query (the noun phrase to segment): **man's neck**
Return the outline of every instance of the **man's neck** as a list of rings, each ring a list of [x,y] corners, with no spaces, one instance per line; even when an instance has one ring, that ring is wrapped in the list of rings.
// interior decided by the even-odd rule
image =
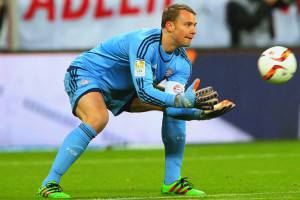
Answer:
[[[163,28],[162,33],[162,40],[161,42],[163,50],[168,53],[172,53],[174,51],[178,48],[170,34],[165,30]]]

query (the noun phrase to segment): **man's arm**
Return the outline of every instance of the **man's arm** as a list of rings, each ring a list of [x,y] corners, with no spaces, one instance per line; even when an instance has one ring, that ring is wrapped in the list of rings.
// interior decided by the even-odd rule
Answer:
[[[165,109],[166,114],[177,119],[186,120],[188,121],[193,120],[207,120],[215,118],[221,116],[235,108],[235,104],[232,102],[228,100],[224,100],[219,103],[215,105],[214,106],[212,110],[203,110],[195,108],[179,108],[169,107]]]
[[[164,107],[169,107],[167,106],[176,107],[193,107],[195,103],[196,97],[195,91],[194,87],[197,86],[197,80],[192,84],[185,94],[181,95],[170,94],[161,91],[153,87],[153,82],[152,78],[153,78],[151,66],[151,60],[154,53],[156,53],[154,48],[150,46],[145,54],[140,55],[138,54],[135,45],[130,52],[130,65],[131,73],[135,88],[138,96],[141,101],[147,103]]]

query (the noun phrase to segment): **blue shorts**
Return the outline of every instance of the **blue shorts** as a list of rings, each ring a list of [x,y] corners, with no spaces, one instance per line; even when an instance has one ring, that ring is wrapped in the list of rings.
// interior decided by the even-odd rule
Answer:
[[[67,92],[72,109],[73,114],[76,115],[75,112],[79,99],[84,95],[90,92],[98,92],[102,94],[107,107],[115,116],[120,114],[122,112],[127,109],[130,104],[132,100],[136,95],[135,91],[123,91],[125,92],[119,91],[115,92],[106,85],[101,79],[94,76],[88,71],[80,67],[74,66],[70,66],[67,70],[65,75],[64,82],[65,91]]]

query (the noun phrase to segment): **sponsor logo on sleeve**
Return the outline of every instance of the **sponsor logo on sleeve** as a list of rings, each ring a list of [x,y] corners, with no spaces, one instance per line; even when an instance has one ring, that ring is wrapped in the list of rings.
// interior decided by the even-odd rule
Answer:
[[[177,84],[173,86],[173,90],[174,94],[183,94],[184,92],[184,88],[181,84]]]
[[[134,76],[137,77],[145,77],[145,61],[143,60],[136,60],[134,70]]]
[[[184,92],[184,85],[178,82],[174,81],[167,81],[166,84],[165,92],[167,93],[176,94],[183,94]]]

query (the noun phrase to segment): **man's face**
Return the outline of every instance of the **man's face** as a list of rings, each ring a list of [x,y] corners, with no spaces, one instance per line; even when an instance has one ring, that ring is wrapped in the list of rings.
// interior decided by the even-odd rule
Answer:
[[[183,10],[181,10],[178,17],[177,18],[173,23],[174,28],[173,29],[173,38],[179,47],[186,47],[190,46],[191,42],[193,38],[196,33],[196,24],[197,24],[195,15],[187,11]]]

